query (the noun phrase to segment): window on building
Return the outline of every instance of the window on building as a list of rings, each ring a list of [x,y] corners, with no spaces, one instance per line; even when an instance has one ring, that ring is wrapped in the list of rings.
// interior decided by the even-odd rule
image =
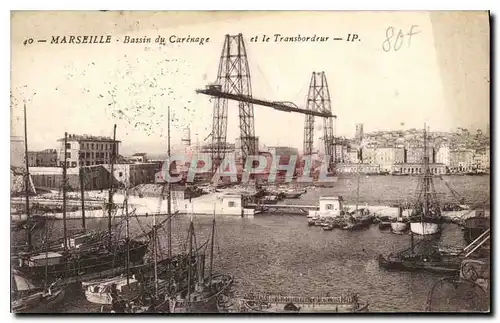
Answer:
[[[86,161],[86,166],[90,166],[90,161]]]
[[[66,143],[65,149],[66,148],[67,149],[71,149],[71,144],[70,143]]]
[[[233,201],[229,201],[228,203],[228,207],[235,207],[236,205],[237,204]]]
[[[94,149],[94,143],[91,143],[91,149]]]
[[[86,149],[89,149],[89,143],[86,143]]]
[[[123,173],[121,172],[119,172],[119,177],[122,177],[123,175]]]
[[[66,158],[71,158],[71,153],[69,152],[66,153]]]
[[[326,204],[325,206],[326,210],[332,210],[333,209],[333,205],[331,204]]]
[[[71,167],[76,167],[77,166],[77,162],[73,162],[75,161],[71,162]]]
[[[100,147],[101,150],[103,150],[103,144],[101,144]]]
[[[94,152],[91,152],[91,158],[94,158]]]

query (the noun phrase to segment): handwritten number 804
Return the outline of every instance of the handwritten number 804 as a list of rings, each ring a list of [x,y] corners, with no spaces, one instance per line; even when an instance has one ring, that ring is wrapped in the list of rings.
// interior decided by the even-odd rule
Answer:
[[[393,26],[386,28],[386,38],[382,45],[382,49],[386,52],[392,51],[398,51],[403,45],[405,40],[405,36],[407,36],[407,47],[410,47],[411,43],[412,36],[413,36],[421,32],[419,31],[415,31],[416,25],[412,25],[407,34],[404,34],[402,29],[399,29],[396,35],[396,30]]]

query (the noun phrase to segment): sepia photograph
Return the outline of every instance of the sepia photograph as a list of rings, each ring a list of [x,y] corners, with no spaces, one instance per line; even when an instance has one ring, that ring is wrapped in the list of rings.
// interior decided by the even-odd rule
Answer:
[[[10,313],[73,313],[240,314],[491,313],[491,233],[490,44],[492,19],[487,11],[10,11]]]

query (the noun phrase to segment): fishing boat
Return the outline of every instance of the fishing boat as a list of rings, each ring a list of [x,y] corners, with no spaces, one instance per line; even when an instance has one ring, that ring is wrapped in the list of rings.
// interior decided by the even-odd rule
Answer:
[[[218,302],[218,310],[221,312],[232,313],[236,312],[243,313],[332,313],[342,313],[367,312],[369,304],[359,298],[357,294],[334,297],[327,296],[323,297],[309,297],[291,296],[269,295],[249,295],[232,302],[226,298],[221,298]]]
[[[333,224],[327,224],[321,228],[325,231],[332,231],[334,228]]]
[[[205,256],[198,250],[192,248],[195,241],[193,221],[191,216],[189,235],[189,253],[190,257],[195,251],[200,259],[196,273],[192,272],[190,267],[188,267],[187,280],[187,289],[169,297],[169,313],[188,313],[211,312],[215,312],[217,305],[217,298],[231,287],[233,280],[233,276],[226,274],[212,274],[214,257],[215,229],[215,211],[212,223],[212,232],[210,238],[210,260],[208,276],[205,278]]]
[[[136,298],[140,294],[139,281],[134,277],[130,277],[128,280],[127,277],[119,277],[117,278],[113,278],[102,281],[90,282],[82,282],[82,287],[85,292],[85,296],[88,301],[92,303],[110,305],[112,304],[112,296],[114,293],[119,294],[122,299],[129,300]]]
[[[443,273],[457,273],[460,269],[460,264],[462,260],[461,256],[454,253],[450,253],[439,249],[433,241],[426,240],[422,240],[416,243],[414,241],[414,234],[410,233],[411,240],[409,248],[398,253],[392,253],[387,256],[379,255],[378,260],[379,266],[388,269],[392,269],[410,271],[418,271],[422,270],[427,271]]]
[[[12,272],[11,291],[11,311],[15,313],[45,313],[51,311],[62,303],[66,294],[65,289],[52,286],[46,288],[38,287],[28,279],[24,277],[17,271],[13,270]]]
[[[380,230],[387,230],[391,228],[391,224],[393,223],[389,222],[386,222],[382,221],[381,223],[380,221],[378,226]]]
[[[424,125],[424,155],[423,159],[424,163],[423,176],[420,177],[417,189],[417,201],[410,215],[410,229],[412,233],[419,235],[426,236],[439,234],[440,232],[443,221],[441,214],[441,208],[438,202],[436,193],[434,188],[433,177],[429,165],[429,159],[427,145],[427,127]]]
[[[490,228],[490,218],[484,215],[484,210],[476,210],[475,215],[467,218],[461,221],[461,226],[462,224],[463,230],[464,238],[467,243],[470,243],[476,239],[487,230]]]
[[[380,266],[389,269],[396,269],[410,271],[418,271],[422,270],[441,273],[458,273],[460,269],[460,261],[455,257],[451,257],[447,259],[443,258],[442,255],[438,254],[426,256],[422,255],[416,255],[413,257],[402,257],[401,255],[391,254],[387,257],[380,255],[378,260]]]
[[[215,312],[217,309],[217,301],[218,297],[227,291],[233,283],[233,278],[231,275],[223,274],[215,274],[206,279],[203,283],[197,285],[193,292],[189,292],[186,290],[169,299],[169,313],[202,313]]]
[[[408,219],[403,217],[402,213],[403,211],[401,206],[399,206],[398,209],[398,217],[391,221],[390,228],[391,226],[391,232],[395,234],[402,234],[409,230],[409,223]]]
[[[288,190],[284,192],[283,192],[285,200],[286,199],[297,199],[301,197],[304,193],[305,192],[297,192],[292,190]]]

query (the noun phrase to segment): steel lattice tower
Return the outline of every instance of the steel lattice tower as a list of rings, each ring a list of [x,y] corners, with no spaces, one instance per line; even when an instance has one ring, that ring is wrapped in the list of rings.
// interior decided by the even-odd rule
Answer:
[[[313,72],[310,83],[307,101],[307,109],[310,110],[325,112],[331,112],[331,101],[326,76],[324,72]],[[323,136],[325,148],[325,154],[331,158],[329,162],[333,159],[335,162],[335,140],[333,132],[333,118],[323,118],[324,135]],[[306,115],[305,119],[304,138],[304,145],[303,147],[304,155],[311,155],[313,151],[314,137],[314,125],[315,117],[312,115]]]
[[[242,34],[232,36],[226,35],[219,63],[217,79],[215,83],[220,86],[222,92],[252,97],[250,73],[246,51]],[[214,173],[225,156],[227,132],[227,124],[228,102],[228,98],[214,98],[212,141],[212,165]],[[255,134],[254,129],[254,112],[252,103],[244,102],[238,102],[239,112],[239,121],[241,145],[243,159],[245,160],[248,155],[254,155],[257,151]]]

